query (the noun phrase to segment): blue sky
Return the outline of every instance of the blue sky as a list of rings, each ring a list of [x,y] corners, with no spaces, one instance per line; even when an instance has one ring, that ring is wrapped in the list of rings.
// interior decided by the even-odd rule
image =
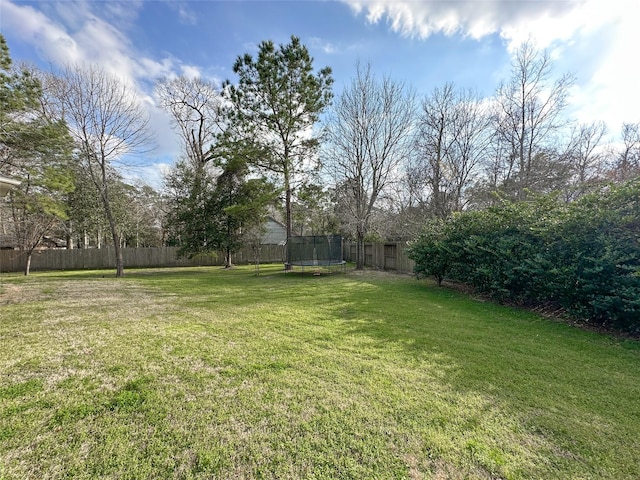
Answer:
[[[636,0],[475,0],[438,0],[246,1],[47,1],[35,2],[0,0],[0,27],[15,60],[27,61],[46,69],[77,62],[94,62],[135,84],[145,99],[158,147],[149,155],[147,167],[136,173],[157,187],[161,171],[179,156],[179,144],[166,115],[155,107],[153,85],[159,77],[176,75],[199,76],[218,81],[235,80],[231,67],[239,54],[254,53],[262,39],[286,44],[292,34],[298,36],[311,52],[317,69],[327,66],[333,68],[336,96],[354,75],[356,61],[369,62],[377,75],[386,75],[412,86],[421,97],[447,82],[476,89],[483,95],[492,95],[499,81],[508,77],[511,55],[518,44],[527,39],[553,54],[556,74],[573,73],[577,80],[570,99],[571,116],[581,121],[607,121],[613,137],[619,132],[622,122],[640,122],[640,91],[637,87],[637,47],[640,43],[640,3]]]

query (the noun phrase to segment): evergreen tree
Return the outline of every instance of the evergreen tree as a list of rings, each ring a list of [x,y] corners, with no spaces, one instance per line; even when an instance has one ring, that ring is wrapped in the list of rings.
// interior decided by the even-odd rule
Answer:
[[[240,77],[237,85],[226,85],[233,105],[231,112],[231,127],[226,134],[241,139],[251,147],[244,150],[250,163],[277,177],[285,195],[285,209],[287,237],[292,234],[292,196],[298,182],[317,166],[318,135],[312,130],[321,113],[330,102],[332,97],[331,85],[333,81],[330,68],[324,68],[315,74],[313,70],[313,60],[306,47],[293,35],[289,44],[276,47],[272,41],[264,41],[260,44],[257,60],[248,54],[238,57],[233,70]]]
[[[223,172],[218,176],[213,193],[214,214],[215,222],[218,226],[217,237],[214,245],[225,252],[225,268],[232,268],[232,254],[247,244],[246,233],[265,222],[268,206],[275,200],[276,192],[272,184],[264,178],[247,178],[249,171],[247,163],[239,156],[234,156],[218,164]]]
[[[180,161],[168,178],[167,184],[172,200],[167,220],[171,233],[169,242],[179,245],[179,254],[191,258],[198,255],[225,251],[225,267],[232,267],[232,255],[247,244],[246,233],[262,224],[266,217],[268,205],[274,201],[276,194],[273,185],[264,178],[248,178],[249,168],[245,160],[240,155],[231,155],[228,157],[218,158],[215,162],[219,171],[216,176],[211,169],[201,165],[195,167],[188,161]]]
[[[29,273],[32,254],[46,236],[66,218],[66,196],[73,187],[73,176],[70,171],[71,141],[66,124],[59,119],[53,118],[48,114],[41,84],[36,72],[26,67],[14,68],[5,39],[0,34],[0,173],[14,177],[22,183],[13,190],[10,212],[15,239],[25,255],[25,276]]]

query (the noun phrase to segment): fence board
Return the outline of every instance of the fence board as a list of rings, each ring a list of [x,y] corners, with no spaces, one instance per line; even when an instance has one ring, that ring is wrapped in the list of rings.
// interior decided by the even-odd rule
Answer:
[[[368,267],[401,272],[406,273],[412,273],[415,263],[407,257],[405,250],[407,247],[407,243],[403,241],[396,242],[374,243],[365,243],[364,250],[364,265]],[[349,242],[345,242],[343,250],[344,259],[349,262],[356,262],[356,244]]]
[[[115,252],[113,248],[102,248],[100,249],[54,249],[37,251],[33,254],[30,271],[104,269],[115,268]],[[212,266],[223,265],[225,256],[221,253],[199,256],[192,259],[177,257],[178,247],[159,247],[155,248],[123,248],[123,259],[125,268],[141,268],[195,266]],[[24,252],[17,250],[0,250],[0,272],[20,272],[24,270],[25,256]],[[282,245],[261,245],[259,253],[259,262],[264,263],[273,263],[284,262],[283,249]],[[253,263],[255,259],[253,248],[247,247],[238,252],[233,259],[234,263],[241,264]]]
[[[62,270],[105,269],[115,268],[115,254],[113,248],[95,249],[45,250],[33,254],[31,271]],[[123,248],[124,268],[142,268],[196,266],[212,266],[223,265],[224,257],[222,253],[201,256],[191,259],[177,257],[177,247],[160,247],[156,248]],[[375,268],[408,273],[413,272],[414,262],[405,255],[406,242],[388,242],[384,243],[365,243],[365,266]],[[0,250],[0,272],[21,272],[24,267],[24,254],[16,250]],[[284,263],[284,251],[282,245],[261,245],[259,255],[259,263]],[[255,263],[255,255],[252,248],[248,247],[239,251],[232,260],[237,264]],[[344,259],[349,262],[356,262],[356,249],[353,243],[345,242],[343,248]]]

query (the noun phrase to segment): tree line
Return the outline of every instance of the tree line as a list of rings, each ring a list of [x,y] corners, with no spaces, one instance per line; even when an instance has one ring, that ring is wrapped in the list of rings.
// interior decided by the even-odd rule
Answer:
[[[387,75],[378,77],[370,65],[357,63],[354,76],[339,95],[334,95],[331,68],[316,69],[307,48],[294,35],[287,44],[259,43],[257,55],[240,54],[232,68],[237,80],[217,84],[202,78],[175,77],[159,79],[154,90],[155,101],[169,114],[183,147],[160,192],[143,185],[129,185],[123,178],[124,167],[145,156],[153,145],[140,94],[132,86],[92,65],[69,65],[59,72],[41,72],[26,65],[13,65],[4,39],[0,35],[0,173],[20,179],[22,184],[11,192],[12,201],[3,207],[3,234],[11,233],[28,256],[45,238],[59,236],[82,246],[110,244],[116,248],[116,275],[125,273],[119,249],[125,245],[178,245],[183,256],[225,250],[228,267],[238,247],[259,240],[266,214],[282,219],[288,235],[338,233],[357,242],[357,268],[364,267],[364,241],[378,238],[415,239],[429,219],[447,219],[457,212],[483,211],[505,202],[528,202],[542,195],[554,195],[555,202],[571,204],[608,184],[622,184],[640,174],[640,123],[622,124],[620,143],[612,144],[604,122],[580,124],[567,117],[568,101],[574,79],[570,74],[557,75],[549,54],[525,42],[515,54],[509,75],[489,98],[447,82],[420,98],[412,87]]]

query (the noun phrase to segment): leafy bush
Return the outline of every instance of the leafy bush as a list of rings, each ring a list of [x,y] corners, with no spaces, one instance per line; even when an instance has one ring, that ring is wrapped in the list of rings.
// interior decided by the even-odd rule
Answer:
[[[610,186],[570,204],[560,203],[555,196],[545,196],[526,202],[505,202],[482,211],[459,213],[445,220],[429,220],[421,235],[410,246],[409,255],[416,263],[415,272],[419,275],[434,275],[440,284],[444,278],[465,282],[501,301],[513,301],[531,305],[554,304],[562,307],[575,318],[595,324],[640,333],[640,178],[625,185]]]

